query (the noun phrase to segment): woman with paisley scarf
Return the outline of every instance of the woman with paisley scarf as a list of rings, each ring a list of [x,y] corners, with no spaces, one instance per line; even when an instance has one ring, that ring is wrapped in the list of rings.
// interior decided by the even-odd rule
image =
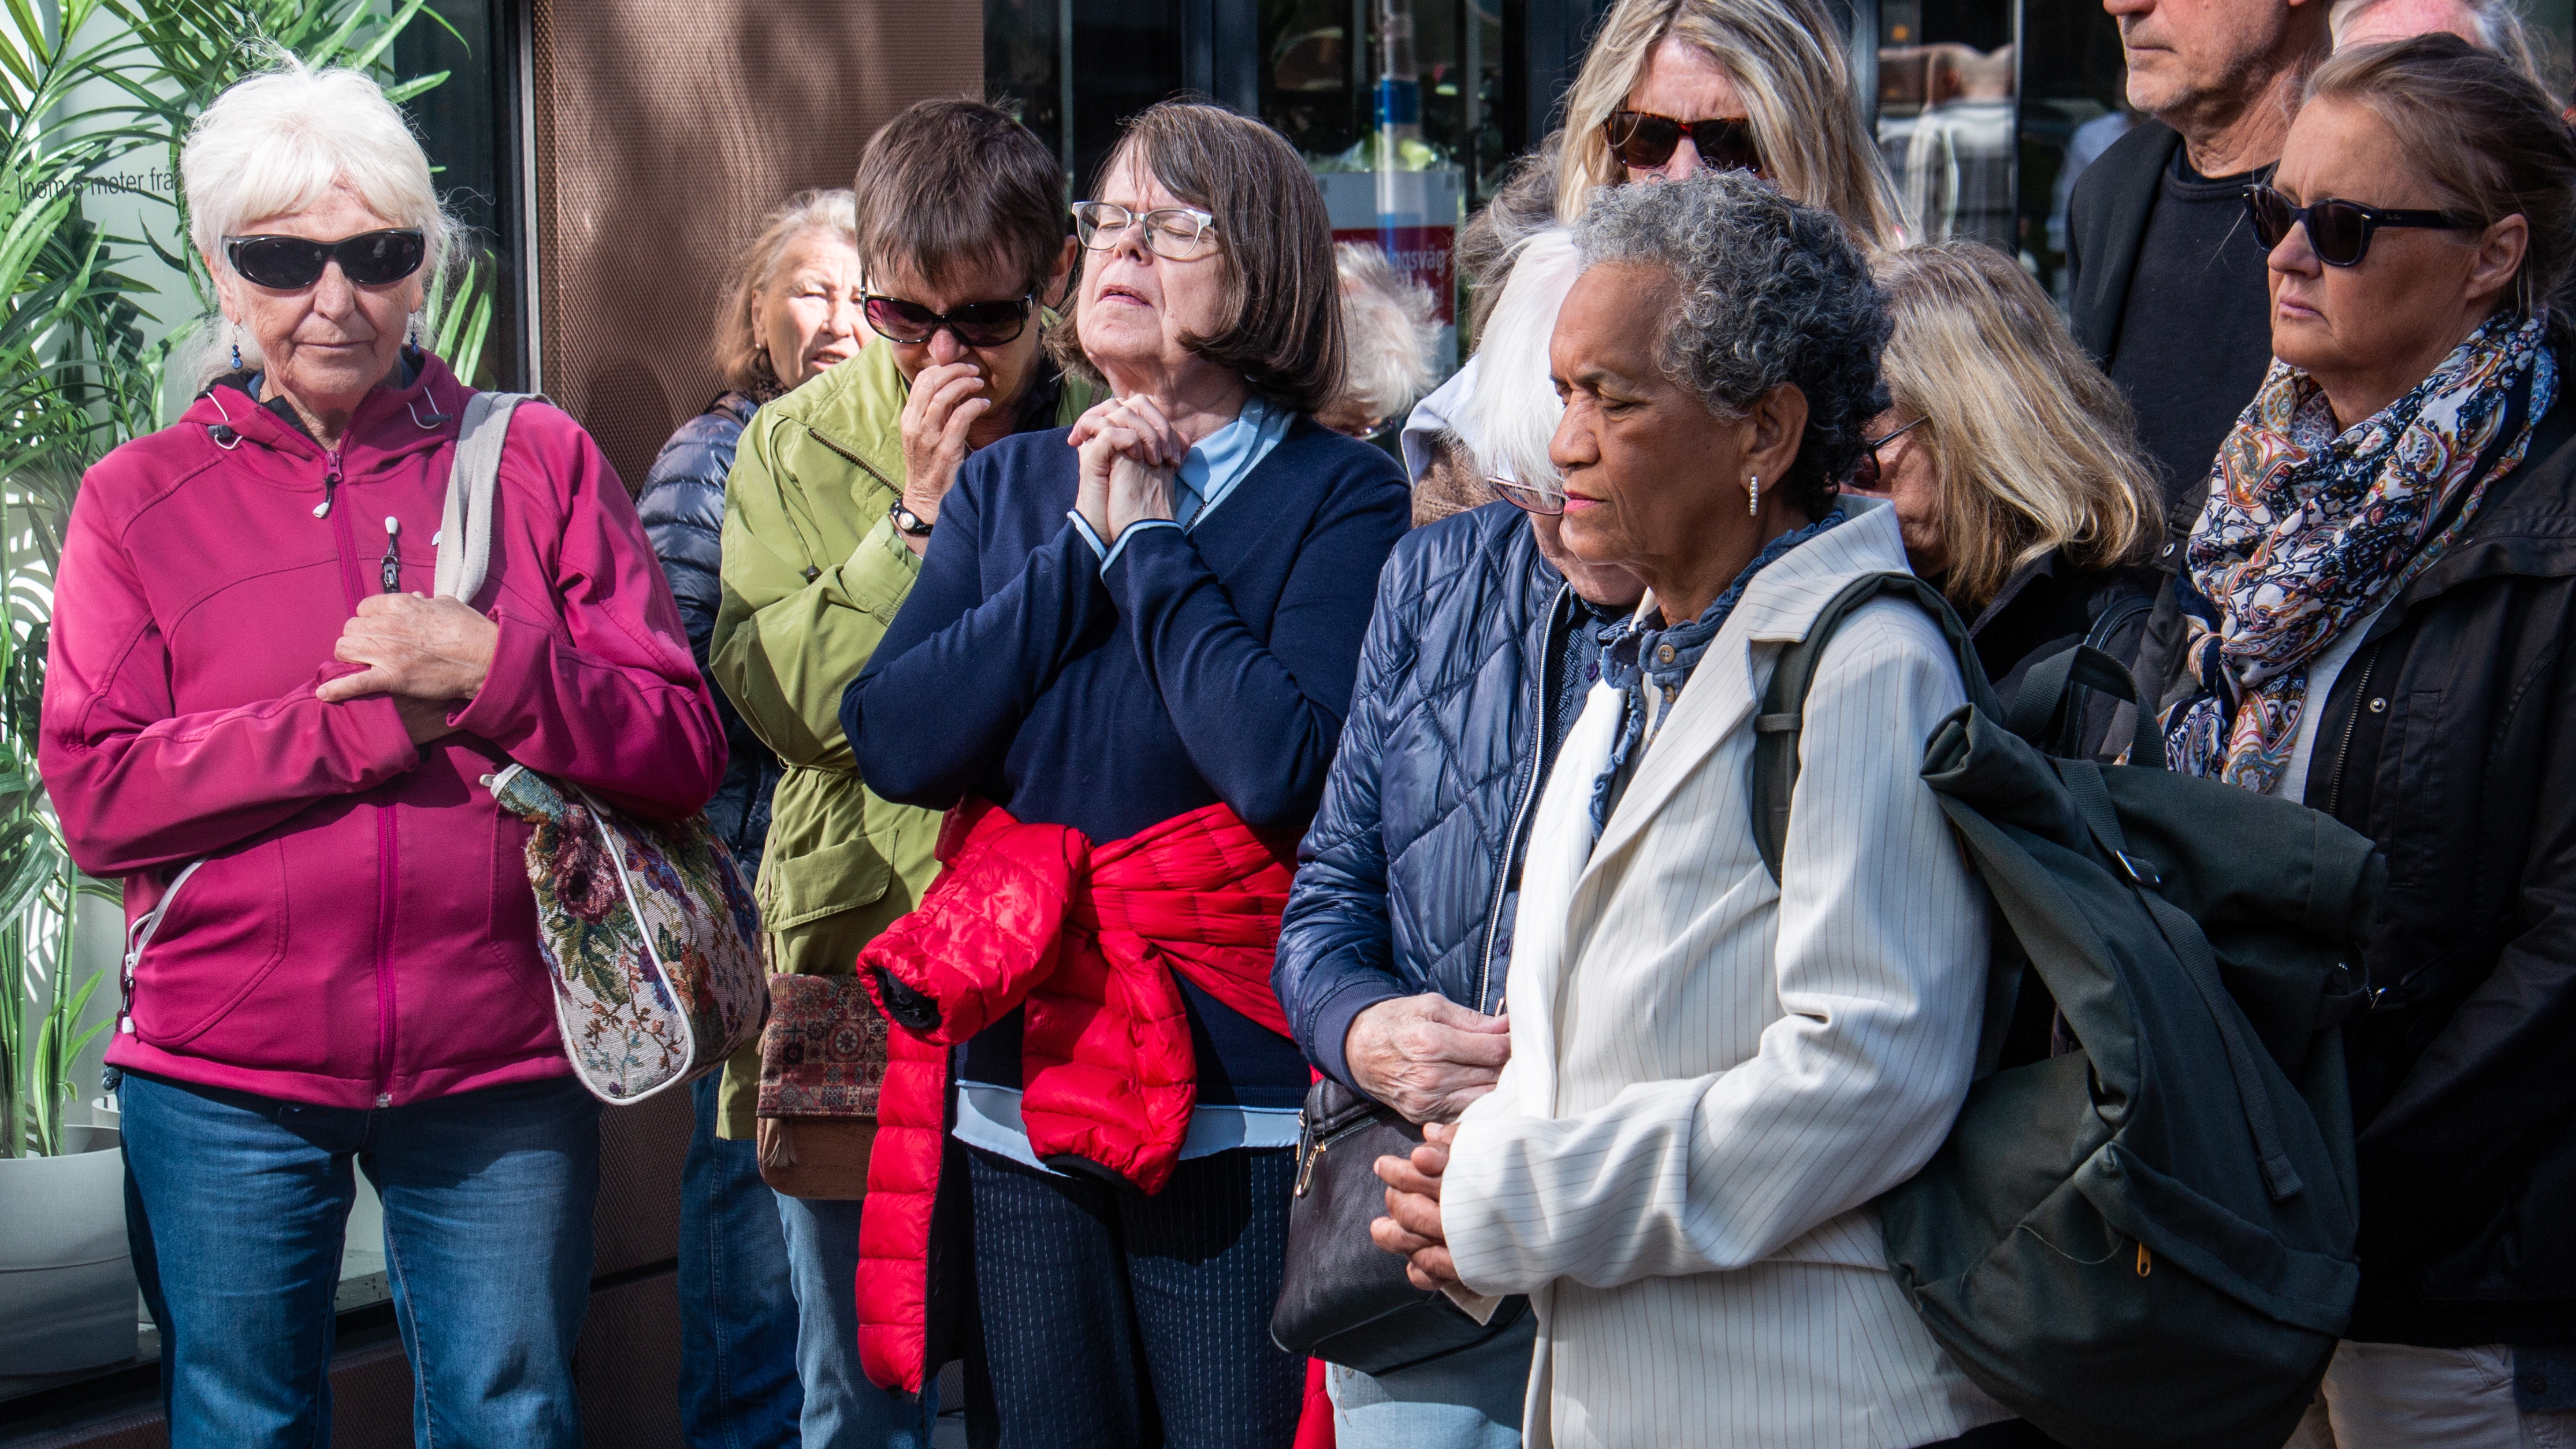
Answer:
[[[2566,1374],[2541,1371],[2576,1335],[2576,1073],[2563,1069],[2576,1014],[2576,641],[2576,423],[2560,404],[2576,243],[2576,144],[2544,93],[2505,64],[2446,35],[2342,52],[2315,74],[2272,183],[2249,193],[2252,229],[2269,248],[2274,367],[2222,448],[2188,553],[2189,648],[2165,695],[2168,751],[2177,767],[2321,808],[2378,841],[2392,867],[2382,915],[2364,955],[2373,1003],[2348,1026],[2361,1196],[2361,1299],[2297,1445],[2525,1444],[2576,1432]]]

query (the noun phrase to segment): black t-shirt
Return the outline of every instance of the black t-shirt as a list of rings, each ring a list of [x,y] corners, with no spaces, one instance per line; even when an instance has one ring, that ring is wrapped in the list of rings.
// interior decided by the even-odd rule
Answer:
[[[2136,410],[2140,442],[2156,466],[2168,501],[2168,519],[2184,530],[2196,519],[2218,447],[2255,394],[2272,359],[2265,253],[2253,237],[2241,196],[2265,171],[2206,179],[2191,169],[2178,145],[2158,192],[2139,251],[2108,372]]]

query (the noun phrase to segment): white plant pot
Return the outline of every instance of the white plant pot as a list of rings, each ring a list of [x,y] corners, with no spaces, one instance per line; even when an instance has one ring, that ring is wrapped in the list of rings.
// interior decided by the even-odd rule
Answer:
[[[63,1156],[0,1159],[0,1289],[0,1374],[15,1376],[70,1372],[125,1361],[138,1353],[137,1288],[126,1231],[120,1134],[114,1128],[65,1127]]]

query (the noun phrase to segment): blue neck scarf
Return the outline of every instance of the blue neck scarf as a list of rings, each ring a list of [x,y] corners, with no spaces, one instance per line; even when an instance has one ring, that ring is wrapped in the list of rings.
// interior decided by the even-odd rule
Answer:
[[[1848,517],[1839,507],[1817,522],[1781,535],[1760,551],[1698,618],[1657,629],[1634,617],[1608,636],[1601,657],[1601,679],[1621,694],[1621,715],[1610,759],[1592,787],[1590,814],[1596,839],[1604,828],[1632,759],[1640,757],[1669,714],[1680,692],[1758,573],[1775,561]],[[1648,727],[1645,706],[1647,688],[1660,691],[1652,731]]]

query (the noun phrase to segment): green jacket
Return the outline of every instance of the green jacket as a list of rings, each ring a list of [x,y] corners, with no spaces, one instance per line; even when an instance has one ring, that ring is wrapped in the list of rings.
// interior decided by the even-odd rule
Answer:
[[[723,593],[709,648],[709,671],[753,730],[784,762],[756,895],[776,972],[847,975],[861,946],[913,907],[936,873],[932,852],[940,822],[939,813],[890,803],[864,788],[838,717],[843,690],[865,667],[913,585],[920,566],[887,517],[905,478],[899,419],[908,389],[889,346],[872,346],[758,411],[744,433],[728,480],[721,563]],[[728,1063],[718,1132],[734,1139],[752,1135],[758,1060],[756,1045]],[[1090,402],[1089,390],[1068,379],[1058,405],[1059,424],[1069,424]]]

